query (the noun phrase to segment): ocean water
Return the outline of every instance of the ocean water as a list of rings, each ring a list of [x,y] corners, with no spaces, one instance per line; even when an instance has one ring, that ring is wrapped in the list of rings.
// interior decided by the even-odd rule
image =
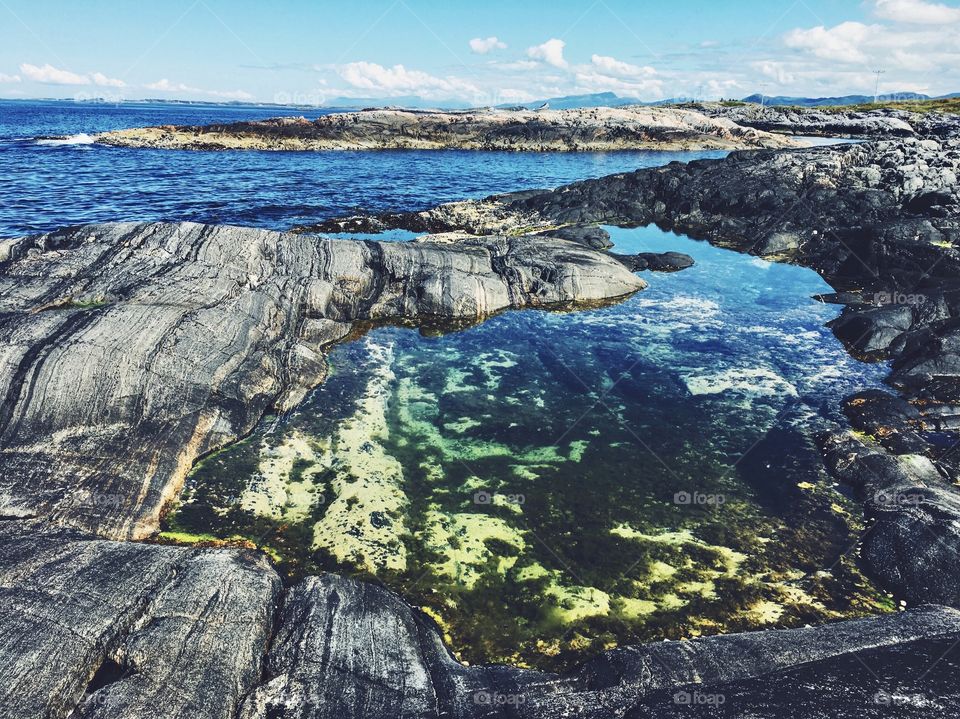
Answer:
[[[396,327],[376,327],[331,352],[331,377],[289,416],[265,418],[252,436],[206,459],[195,469],[162,535],[169,541],[255,544],[267,551],[290,582],[308,572],[335,570],[386,583],[435,619],[458,656],[472,662],[504,661],[552,669],[568,667],[597,651],[621,644],[773,626],[793,626],[889,610],[893,604],[858,569],[851,551],[864,527],[858,508],[822,471],[810,433],[841,419],[836,408],[844,394],[879,383],[887,368],[853,361],[824,325],[839,311],[811,298],[830,289],[813,271],[747,257],[652,228],[611,228],[619,252],[681,250],[695,257],[695,267],[675,274],[643,273],[651,286],[623,302],[575,312],[516,311],[460,331],[423,333]],[[597,153],[565,154],[443,152],[225,153],[104,148],[89,143],[92,132],[148,124],[198,123],[277,115],[276,108],[0,102],[0,237],[88,222],[115,220],[194,220],[283,229],[353,211],[414,210],[453,200],[571,181],[722,153]],[[404,241],[410,234],[394,233],[384,239]]]
[[[582,179],[702,156],[720,156],[724,153],[659,153],[649,152],[554,154],[442,151],[404,152],[244,152],[232,153],[113,148],[91,144],[91,134],[107,130],[158,124],[199,124],[286,115],[318,116],[300,109],[134,103],[115,105],[93,103],[0,101],[0,175],[5,181],[0,193],[0,237],[17,236],[74,224],[121,220],[183,220],[284,229],[360,210],[373,211],[426,209],[442,202],[528,188],[552,187]],[[66,141],[35,139],[45,136],[69,136]]]

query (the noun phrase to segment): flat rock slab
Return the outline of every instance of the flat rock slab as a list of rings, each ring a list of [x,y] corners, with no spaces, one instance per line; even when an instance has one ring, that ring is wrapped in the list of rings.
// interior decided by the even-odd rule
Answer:
[[[731,149],[755,147],[791,147],[799,144],[789,138],[742,126],[727,118],[713,117],[688,109],[637,106],[617,108],[588,108],[565,110],[480,110],[453,112],[376,109],[325,115],[311,121],[300,116],[202,126],[166,126],[111,131],[95,135],[97,142],[116,146],[173,149],[223,150],[238,149],[305,151],[325,150],[446,149],[529,151],[601,151],[643,149]]]
[[[333,575],[307,578],[281,595],[278,577],[261,555],[237,550],[196,549],[100,540],[71,533],[45,533],[35,522],[9,521],[0,526],[0,719],[187,717],[194,719],[354,719],[512,717],[516,718],[673,716],[708,702],[724,712],[702,716],[755,716],[817,717],[825,706],[838,710],[830,716],[866,716],[852,710],[882,706],[893,716],[946,716],[958,691],[955,684],[956,646],[960,641],[960,611],[936,606],[813,628],[759,632],[631,647],[606,652],[569,675],[561,676],[502,666],[463,666],[447,651],[433,622],[385,588]]]
[[[548,307],[618,299],[645,287],[645,283],[608,255],[559,238],[470,237],[453,242],[384,243],[325,239],[246,228],[161,223],[88,226],[6,242],[0,255],[0,517],[41,517],[111,538],[144,538],[156,530],[161,509],[176,496],[195,459],[248,433],[268,409],[288,410],[325,377],[325,350],[355,330],[354,322],[474,322],[511,307]]]
[[[272,628],[273,609],[280,592],[280,580],[260,554],[190,549],[93,540],[77,536],[21,533],[21,527],[0,527],[0,717],[12,719],[63,717],[73,710],[72,717],[233,718],[240,700],[259,681],[261,662]]]

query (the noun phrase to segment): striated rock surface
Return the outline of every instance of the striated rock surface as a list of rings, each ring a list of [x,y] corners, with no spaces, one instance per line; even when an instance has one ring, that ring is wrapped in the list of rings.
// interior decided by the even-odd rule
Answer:
[[[733,149],[753,147],[789,147],[798,145],[792,139],[745,127],[723,117],[712,118],[694,110],[635,106],[619,108],[590,108],[566,110],[483,110],[452,112],[379,109],[324,115],[312,121],[299,117],[198,126],[165,126],[112,131],[95,135],[97,142],[114,146],[209,150],[243,149],[308,151],[312,150],[451,149],[529,151],[605,151],[635,149]]]
[[[281,592],[279,579],[261,554],[179,548],[95,540],[73,534],[36,534],[20,522],[5,522],[0,528],[0,714],[3,719],[41,719],[70,716],[75,718],[202,717],[225,719],[235,716],[239,703],[259,679],[262,659],[272,629],[273,607]]]
[[[0,516],[41,518],[115,538],[142,538],[155,531],[161,508],[178,493],[183,478],[197,458],[249,432],[266,410],[294,406],[325,375],[324,348],[372,322],[472,322],[509,307],[539,307],[622,298],[645,285],[621,263],[604,254],[558,238],[488,237],[444,242],[386,243],[332,240],[250,229],[182,224],[116,224],[78,228],[5,243],[0,281]]]
[[[867,138],[885,138],[918,136],[952,138],[960,137],[960,116],[947,113],[920,113],[888,108],[864,111],[793,107],[767,106],[752,104],[725,105],[720,103],[701,103],[689,107],[713,118],[725,118],[738,124],[767,132],[830,137]]]

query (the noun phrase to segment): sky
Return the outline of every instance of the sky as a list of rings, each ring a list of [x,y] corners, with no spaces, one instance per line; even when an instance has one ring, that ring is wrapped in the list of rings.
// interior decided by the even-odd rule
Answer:
[[[480,106],[607,91],[646,102],[673,97],[738,98],[749,94],[815,96],[874,93],[878,80],[880,93],[912,91],[935,95],[960,92],[960,0],[738,0],[734,2],[679,0],[489,0],[465,2],[453,0],[313,0],[167,0],[163,2],[0,0],[0,98],[63,98],[231,100],[322,105],[340,98],[396,98],[408,96]]]

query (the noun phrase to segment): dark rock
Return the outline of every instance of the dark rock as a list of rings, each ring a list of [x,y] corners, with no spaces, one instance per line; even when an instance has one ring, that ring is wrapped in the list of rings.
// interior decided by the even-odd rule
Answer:
[[[555,237],[579,243],[598,250],[607,249],[613,247],[609,232],[598,225],[574,225],[546,231],[539,234],[549,237]]]
[[[917,408],[902,398],[881,390],[866,390],[846,398],[843,404],[843,409],[852,426],[877,438],[883,446],[895,454],[925,454],[932,449],[918,432],[922,425],[922,416]]]
[[[611,252],[611,256],[616,258],[634,271],[649,270],[663,272],[674,272],[689,268],[695,264],[693,258],[686,254],[672,251],[663,253],[640,253],[633,255],[622,255]]]
[[[279,595],[280,581],[262,555],[235,551],[197,550],[141,544],[91,540],[77,535],[34,534],[18,522],[0,524],[0,690],[0,717],[7,719],[70,717],[234,718],[241,700],[259,680],[261,663],[271,631],[274,604]]]
[[[929,458],[916,455],[895,456],[878,447],[871,447],[850,434],[833,434],[822,439],[827,466],[837,478],[859,489],[864,499],[865,511],[872,524],[864,535],[860,555],[873,574],[897,595],[914,604],[929,602],[960,606],[960,574],[956,570],[956,560],[960,547],[960,491],[944,480],[937,466]]]

